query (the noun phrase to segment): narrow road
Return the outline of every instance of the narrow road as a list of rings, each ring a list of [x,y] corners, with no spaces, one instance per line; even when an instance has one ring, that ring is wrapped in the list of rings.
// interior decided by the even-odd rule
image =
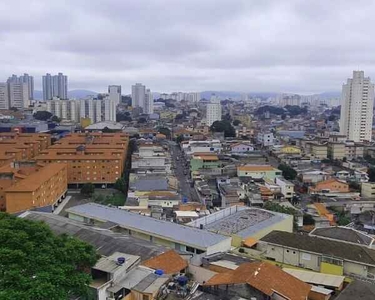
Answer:
[[[199,198],[194,188],[190,186],[189,175],[189,163],[183,157],[183,153],[176,143],[170,142],[170,150],[173,163],[175,175],[179,182],[179,186],[180,194],[184,197],[188,198],[188,201],[195,202],[199,202]],[[179,158],[177,161],[177,157]]]

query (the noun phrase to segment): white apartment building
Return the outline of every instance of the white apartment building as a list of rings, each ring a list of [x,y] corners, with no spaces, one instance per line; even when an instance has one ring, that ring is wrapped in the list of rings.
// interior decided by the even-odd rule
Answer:
[[[284,94],[280,96],[279,100],[279,104],[284,107],[285,106],[289,105],[294,106],[300,106],[301,104],[301,96],[296,94],[292,95],[291,95]]]
[[[143,111],[143,113],[148,114],[152,114],[154,111],[154,104],[152,92],[151,93],[150,89],[147,89],[146,92],[145,97],[145,101]]]
[[[178,101],[186,100],[187,101],[194,102],[198,102],[201,98],[201,94],[198,92],[190,92],[186,93],[182,92],[177,92],[169,94],[165,93],[160,94],[160,98],[166,100],[166,99],[170,99]]]
[[[121,86],[119,85],[109,85],[108,88],[108,93],[109,97],[114,103],[116,107],[120,104],[121,100]]]
[[[117,101],[116,99],[112,99],[109,95],[109,97],[107,97],[103,100],[104,104],[104,120],[107,121],[116,121],[116,113]]]
[[[274,145],[274,137],[273,133],[264,133],[260,132],[259,134],[258,132],[257,140],[261,145],[265,147],[272,146]]]
[[[52,97],[57,97],[61,99],[67,99],[68,97],[68,78],[67,76],[62,74],[63,73],[58,73],[58,75],[51,76],[51,74],[47,73],[46,75],[42,77],[43,91],[43,99],[46,100],[50,100],[54,98]]]
[[[46,102],[47,104],[47,111],[51,112],[54,115],[62,119],[77,122],[79,122],[79,115],[80,117],[79,111],[80,101],[76,100],[61,100],[57,98],[52,99],[54,100],[50,100]]]
[[[10,107],[14,107],[18,109],[20,109],[28,107],[30,103],[29,94],[29,88],[27,83],[21,82],[20,83],[14,82],[9,82],[8,85],[8,91],[9,101]]]
[[[290,200],[293,198],[294,194],[294,184],[284,178],[276,177],[275,182],[281,188],[281,192],[284,196],[286,200]]]
[[[206,123],[209,127],[210,126],[216,121],[221,121],[222,117],[222,111],[220,101],[217,97],[213,95],[211,98],[210,104],[209,102],[207,105],[206,119]]]
[[[9,84],[2,82],[4,83],[0,83],[0,109],[10,109],[9,102],[8,85]]]
[[[144,106],[145,99],[146,95],[146,87],[140,83],[136,83],[136,84],[132,86],[132,106],[135,107],[139,107],[143,108]]]
[[[33,76],[31,76],[26,73],[24,73],[24,75],[18,77],[18,76],[13,74],[11,77],[9,77],[7,82],[10,83],[26,83],[28,86],[28,99],[33,99],[34,89],[34,81]]]
[[[349,78],[342,88],[341,112],[340,127],[340,133],[346,136],[349,140],[356,142],[371,141],[372,135],[373,106],[374,96],[374,84],[372,84],[369,77],[364,77],[364,71],[353,71],[353,78]]]

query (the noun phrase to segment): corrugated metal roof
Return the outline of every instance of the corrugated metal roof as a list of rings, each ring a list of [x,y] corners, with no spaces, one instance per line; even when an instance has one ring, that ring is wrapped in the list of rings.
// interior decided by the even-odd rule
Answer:
[[[94,203],[87,203],[87,204],[76,206],[68,209],[67,212],[87,217],[104,221],[110,221],[118,224],[123,227],[140,231],[150,234],[163,237],[164,239],[169,240],[186,245],[190,245],[202,249],[209,247],[228,239],[228,237],[203,230],[177,224],[172,222],[160,220],[125,211],[115,208],[109,207]]]
[[[79,222],[53,214],[34,212],[26,212],[21,216],[26,219],[45,222],[55,234],[66,234],[71,235],[92,245],[102,255],[109,256],[118,251],[132,255],[137,255],[141,257],[141,262],[165,252],[166,248],[141,239],[119,233],[115,233],[109,230],[101,229],[83,224]]]
[[[318,285],[328,286],[338,288],[342,285],[345,278],[345,276],[332,275],[328,274],[318,273],[314,272],[295,269],[285,268],[282,270],[293,276],[307,283]]]

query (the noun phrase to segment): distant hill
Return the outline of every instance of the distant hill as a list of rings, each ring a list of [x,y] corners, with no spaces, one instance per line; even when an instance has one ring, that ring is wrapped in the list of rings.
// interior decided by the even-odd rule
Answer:
[[[237,98],[244,94],[247,94],[254,97],[260,97],[264,98],[273,97],[277,95],[277,93],[269,92],[256,92],[244,93],[232,91],[205,91],[201,92],[201,98],[210,99],[212,94],[214,94],[220,98]]]
[[[324,99],[339,98],[341,97],[341,92],[324,92],[322,93],[316,94],[320,99]]]
[[[76,89],[78,90],[74,90],[68,91],[68,97],[71,98],[83,98],[89,96],[97,96],[98,93],[90,90],[82,90]]]
[[[88,96],[97,96],[98,93],[90,90],[77,89],[75,90],[68,91],[68,97],[71,98],[84,98]],[[34,99],[37,100],[42,100],[43,98],[43,92],[39,90],[34,90]]]

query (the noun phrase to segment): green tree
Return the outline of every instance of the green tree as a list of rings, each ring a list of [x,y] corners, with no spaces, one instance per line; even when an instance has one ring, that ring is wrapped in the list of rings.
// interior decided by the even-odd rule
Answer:
[[[10,110],[16,112],[18,111],[18,108],[14,107],[11,107]]]
[[[315,225],[315,221],[313,217],[312,216],[308,214],[304,214],[303,217],[303,225]]]
[[[52,117],[52,113],[51,113],[47,111],[37,111],[33,116],[35,119],[45,121],[51,118]]]
[[[52,115],[51,121],[58,123],[62,122],[60,121],[62,120],[58,117],[54,115],[53,117]]]
[[[85,183],[81,188],[80,193],[83,195],[88,196],[92,196],[95,191],[95,186],[91,183]]]
[[[160,127],[158,131],[160,131],[158,132],[164,135],[168,138],[166,139],[170,139],[171,135],[171,133],[170,129],[169,129],[165,127]]]
[[[240,120],[234,120],[233,122],[233,126],[237,126],[242,123],[241,122]]]
[[[294,228],[297,228],[298,226],[297,224],[298,212],[296,209],[289,207],[285,207],[277,203],[271,201],[267,201],[264,205],[263,208],[267,210],[277,212],[286,214],[293,215],[293,218]]]
[[[276,115],[281,115],[285,113],[285,110],[283,108],[271,106],[266,105],[266,106],[259,107],[255,112],[255,115],[261,115],[268,111],[270,113]]]
[[[184,115],[182,114],[177,114],[175,117],[175,121],[182,120],[184,117]]]
[[[346,216],[347,215],[343,212],[341,212],[336,216],[338,217],[337,224],[340,226],[344,226],[348,225],[351,221],[350,217]]]
[[[55,236],[48,226],[40,222],[31,221],[0,213],[0,299],[49,300],[57,300],[89,296],[89,289],[88,285],[91,281],[91,276],[86,272],[97,262],[97,256],[93,247],[81,241],[67,235]]]
[[[148,120],[144,117],[140,117],[138,120],[138,123],[141,124],[148,122],[146,121]]]
[[[282,171],[282,175],[285,179],[290,180],[294,180],[296,178],[297,174],[297,172],[291,167],[285,164],[280,164],[278,167],[278,169]]]
[[[235,137],[236,135],[234,127],[231,125],[230,121],[226,120],[221,120],[223,121],[216,121],[211,125],[210,130],[213,132],[224,132],[224,136],[227,137]]]
[[[128,115],[125,113],[126,114],[122,113],[117,113],[116,116],[116,121],[119,122],[123,121],[127,121],[131,122],[132,120],[133,119],[129,116],[131,115]]]
[[[367,172],[369,177],[369,181],[371,182],[375,182],[375,169],[374,167],[370,167]]]
[[[181,133],[178,137],[177,135],[176,141],[179,145],[183,140],[184,142],[184,137]]]
[[[302,108],[296,105],[289,105],[285,106],[285,110],[286,108],[287,110],[291,116],[296,116],[302,114],[306,114],[307,112],[307,111],[306,107]]]
[[[332,114],[328,117],[328,121],[335,121],[337,118],[337,116],[333,114]]]
[[[122,177],[121,177],[117,179],[114,185],[114,188],[121,192],[125,193],[127,185],[125,179]]]

